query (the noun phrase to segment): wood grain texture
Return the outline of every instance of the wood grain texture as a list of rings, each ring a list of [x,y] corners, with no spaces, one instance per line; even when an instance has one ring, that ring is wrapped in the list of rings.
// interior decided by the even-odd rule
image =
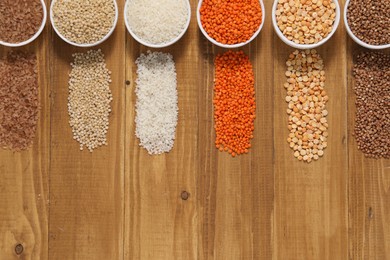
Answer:
[[[275,34],[274,88],[275,90],[274,131],[275,161],[275,186],[274,255],[275,259],[347,259],[348,253],[347,187],[348,162],[346,141],[347,135],[346,70],[345,44],[346,34],[342,24],[332,39],[318,51],[324,61],[326,76],[325,88],[329,96],[329,100],[327,104],[329,129],[328,147],[323,158],[310,164],[303,163],[294,158],[293,152],[289,147],[286,140],[288,136],[286,108],[288,104],[284,101],[286,94],[283,84],[286,80],[284,73],[286,69],[285,63],[293,49],[285,47]]]
[[[132,39],[128,33],[127,37],[126,68],[126,79],[130,80],[131,84],[126,90],[126,163],[125,196],[126,200],[125,229],[125,259],[197,259],[198,243],[197,191],[196,186],[198,170],[198,102],[198,52],[196,41],[198,32],[197,25],[193,22],[184,37],[172,47],[151,50],[171,53],[175,62],[177,75],[179,107],[179,118],[174,146],[171,152],[165,154],[150,156],[145,149],[139,146],[139,141],[135,136],[135,89],[136,69],[135,60],[149,49],[141,46]],[[181,200],[181,194],[184,190],[190,194],[188,200]],[[192,10],[195,10],[196,1],[192,1]],[[195,12],[192,12],[192,21],[196,21]]]
[[[39,96],[41,109],[40,109],[36,135],[32,147],[25,151],[18,153],[0,149],[0,260],[20,259],[15,250],[16,245],[21,244],[23,247],[22,259],[48,259],[48,201],[49,191],[48,184],[50,151],[49,147],[50,129],[50,105],[48,95],[49,89],[49,74],[47,73],[48,65],[47,61],[48,43],[47,37],[50,30],[46,28],[35,42],[28,46],[17,48],[10,48],[0,47],[0,56],[3,57],[11,50],[20,50],[34,53],[37,55],[39,71]]]
[[[271,234],[272,224],[273,198],[273,135],[272,126],[273,118],[271,117],[273,106],[273,90],[272,86],[273,76],[266,68],[273,68],[272,35],[271,18],[266,16],[266,25],[258,38],[243,50],[249,56],[254,68],[256,87],[257,117],[255,121],[255,137],[252,141],[252,148],[248,154],[232,158],[229,154],[219,152],[215,147],[215,136],[212,101],[213,97],[214,59],[217,53],[226,51],[212,45],[202,35],[199,40],[199,46],[202,63],[199,81],[200,85],[199,92],[199,147],[200,163],[198,187],[199,201],[198,209],[200,221],[200,252],[199,259],[272,259],[272,238]],[[266,2],[266,8],[271,8],[271,1]]]
[[[38,52],[41,109],[37,135],[32,148],[22,154],[0,150],[0,260],[25,259],[263,259],[359,259],[390,259],[390,160],[367,160],[357,148],[352,135],[355,111],[352,70],[352,54],[361,50],[347,37],[342,21],[338,30],[329,42],[318,50],[325,63],[326,87],[330,100],[328,104],[329,138],[325,156],[318,161],[308,164],[297,162],[286,141],[288,134],[284,84],[285,62],[292,51],[274,33],[271,22],[272,0],[265,0],[266,20],[262,31],[255,41],[242,49],[249,56],[254,67],[257,105],[254,137],[250,154],[234,158],[216,150],[212,103],[215,54],[226,51],[209,43],[199,31],[196,21],[197,0],[191,0],[192,16],[190,27],[183,39],[171,47],[156,50],[173,53],[178,76],[179,116],[175,145],[170,153],[158,156],[149,156],[135,137],[135,99],[136,59],[149,49],[135,42],[125,29],[123,18],[124,0],[118,0],[120,15],[116,31],[102,47],[113,81],[110,87],[114,97],[108,137],[109,145],[98,149],[92,153],[79,151],[79,144],[73,140],[67,111],[68,77],[72,53],[87,50],[72,47],[60,40],[49,24],[39,40],[24,49]],[[15,246],[20,243],[25,247],[20,257],[15,254]],[[182,200],[181,194],[184,190],[190,194],[188,200]],[[1,47],[0,56],[10,49]]]
[[[68,83],[72,53],[88,51],[85,49],[72,47],[64,42],[53,32],[52,37],[52,46],[50,55],[51,91],[51,125],[54,126],[51,132],[50,198],[49,249],[49,259],[121,259],[123,255],[124,193],[124,121],[125,107],[124,100],[125,44],[125,35],[123,17],[123,9],[124,1],[118,1],[120,16],[117,27],[113,35],[99,47],[104,53],[108,69],[112,71],[110,88],[113,95],[112,110],[107,138],[108,146],[101,147],[92,152],[79,150],[79,143],[74,140],[70,126],[67,108],[68,98]]]
[[[352,74],[354,57],[359,53],[366,50],[359,46],[349,39],[347,52],[348,62],[347,66],[348,84],[348,127],[349,169],[348,173],[349,185],[349,259],[390,259],[390,210],[389,206],[390,198],[390,160],[381,159],[381,160],[366,158],[363,153],[358,150],[356,141],[352,134],[354,130],[356,109],[355,102],[356,96],[353,89],[355,85],[355,81]]]

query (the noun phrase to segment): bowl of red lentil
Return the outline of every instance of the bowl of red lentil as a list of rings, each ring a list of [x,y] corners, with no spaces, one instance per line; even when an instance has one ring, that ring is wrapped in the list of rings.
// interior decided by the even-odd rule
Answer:
[[[219,47],[228,48],[235,48],[243,46],[254,40],[260,32],[264,24],[265,16],[265,8],[262,0],[258,0],[242,1],[243,0],[225,1],[200,0],[198,4],[197,13],[197,19],[198,25],[203,35],[211,42]]]
[[[52,0],[50,8],[50,19],[54,30],[61,39],[71,45],[79,47],[94,47],[104,42],[111,36],[115,29],[118,21],[118,6],[116,0],[96,0],[92,1],[78,0]]]
[[[321,46],[329,40],[337,30],[340,20],[340,7],[337,0],[301,0],[297,2],[293,0],[275,0],[272,9],[272,21],[275,32],[282,41],[288,45],[297,49],[311,49]]]
[[[30,8],[25,8],[25,4],[24,1],[18,0],[0,0],[0,7],[1,14],[0,25],[0,45],[11,47],[18,47],[26,45],[34,41],[42,32],[45,26],[47,18],[47,12],[44,0],[35,0],[30,2]]]
[[[360,0],[347,0],[344,9],[344,21],[348,35],[358,44],[363,47],[376,50],[390,48],[390,18],[389,16],[390,6],[385,4],[380,1],[372,1],[368,2]]]

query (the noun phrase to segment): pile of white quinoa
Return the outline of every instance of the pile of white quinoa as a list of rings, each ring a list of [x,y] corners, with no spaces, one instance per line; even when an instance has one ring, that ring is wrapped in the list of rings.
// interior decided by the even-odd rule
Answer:
[[[147,54],[143,54],[136,60],[137,68],[136,88],[135,92],[137,96],[136,107],[136,135],[140,141],[140,146],[144,147],[151,155],[168,152],[173,148],[178,117],[178,101],[176,71],[175,65],[171,54],[167,54],[159,52],[150,52],[149,50]]]
[[[107,145],[107,141],[106,137],[109,125],[109,117],[111,110],[110,104],[113,99],[109,85],[111,82],[110,72],[106,67],[104,56],[101,50],[91,50],[85,53],[73,53],[74,61],[71,65],[72,67],[69,80],[69,86],[68,109],[70,119],[69,123],[72,128],[74,139],[80,143],[80,151],[86,146],[90,152],[102,145]]]

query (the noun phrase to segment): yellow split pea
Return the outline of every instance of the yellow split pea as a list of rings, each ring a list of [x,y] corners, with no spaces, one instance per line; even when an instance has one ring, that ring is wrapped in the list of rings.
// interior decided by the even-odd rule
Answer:
[[[285,99],[288,105],[287,111],[288,115],[288,128],[290,132],[287,140],[291,149],[294,151],[294,155],[298,160],[309,162],[317,160],[324,155],[324,150],[327,146],[328,128],[326,104],[329,99],[324,89],[325,83],[325,72],[323,68],[323,61],[315,50],[306,50],[304,51],[294,51],[289,57],[286,63],[287,67],[286,76],[288,81],[283,85],[287,91],[287,95]]]
[[[276,18],[278,26],[282,33],[291,41],[298,44],[314,44],[320,41],[328,35],[332,30],[336,15],[336,6],[333,0],[279,0],[278,3],[276,13]]]

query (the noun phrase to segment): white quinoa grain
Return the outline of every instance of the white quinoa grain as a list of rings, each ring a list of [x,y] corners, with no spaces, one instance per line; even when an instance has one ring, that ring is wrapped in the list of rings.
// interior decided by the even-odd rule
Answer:
[[[91,44],[97,42],[106,36],[113,26],[115,19],[115,6],[113,0],[56,0],[53,7],[53,12],[54,24],[57,30],[67,39],[78,44]]]
[[[106,137],[109,125],[109,117],[111,110],[110,104],[113,99],[109,86],[111,80],[110,76],[111,72],[107,69],[102,51],[100,50],[91,50],[86,53],[77,53],[73,54],[74,62],[71,63],[72,69],[70,73],[69,84],[68,110],[70,118],[69,122],[73,133],[74,139],[80,143],[80,151],[86,146],[91,152],[100,146],[107,145]]]

